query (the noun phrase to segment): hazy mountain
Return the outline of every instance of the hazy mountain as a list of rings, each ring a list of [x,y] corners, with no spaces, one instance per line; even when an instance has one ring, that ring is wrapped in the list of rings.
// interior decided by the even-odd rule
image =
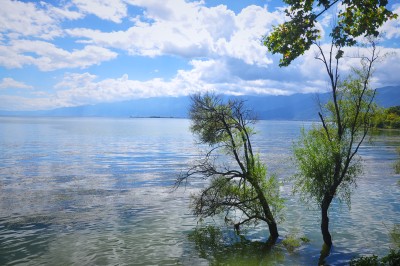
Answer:
[[[0,111],[0,115],[37,116],[76,116],[125,117],[149,117],[153,116],[160,117],[187,117],[190,101],[189,97],[159,97],[134,100],[112,103],[106,103],[75,107],[60,108],[46,111],[18,112],[14,112]],[[288,96],[241,96],[236,98],[244,99],[248,107],[255,111],[259,119],[303,120],[313,120],[318,119],[318,101],[324,102],[331,96],[327,93],[323,94],[296,94]],[[377,90],[376,102],[381,106],[386,107],[400,105],[400,86],[394,87],[385,87]]]

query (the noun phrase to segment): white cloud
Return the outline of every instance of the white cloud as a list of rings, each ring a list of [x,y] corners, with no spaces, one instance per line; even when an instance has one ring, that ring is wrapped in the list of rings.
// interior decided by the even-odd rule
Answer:
[[[57,19],[58,20],[75,20],[80,19],[84,17],[84,14],[80,12],[70,10],[71,7],[72,9],[72,5],[67,3],[62,7],[60,8],[44,2],[40,2],[40,6],[41,5],[46,8],[47,13],[53,18]]]
[[[22,82],[17,81],[12,78],[8,77],[5,78],[4,77],[0,83],[0,89],[32,89],[33,87]]]
[[[149,18],[158,21],[181,21],[185,20],[189,21],[194,18],[197,14],[197,9],[201,7],[205,3],[202,1],[193,1],[191,2],[183,0],[165,0],[161,2],[158,0],[125,0],[128,4],[137,6],[142,7],[146,9],[144,15]]]
[[[62,107],[69,106],[64,102],[56,98],[50,97],[34,97],[34,98],[22,96],[12,95],[0,95],[1,109],[9,111],[20,111],[43,110],[47,110]]]
[[[119,0],[72,0],[73,3],[82,11],[89,14],[93,14],[104,20],[109,20],[118,23],[122,21],[121,19],[127,16],[127,9],[126,4]]]
[[[129,1],[130,4],[139,5],[147,10],[143,16],[135,19],[136,24],[125,31],[102,32],[98,30],[79,28],[66,30],[71,37],[84,38],[79,41],[86,43],[91,43],[107,47],[122,49],[133,55],[148,56],[152,57],[167,54],[191,58],[202,57],[215,57],[226,56],[239,59],[249,64],[254,64],[266,66],[272,62],[266,57],[267,49],[261,43],[261,36],[267,33],[271,25],[281,21],[281,13],[270,12],[265,8],[254,6],[250,6],[244,9],[237,15],[222,5],[214,7],[206,7],[200,2],[170,1],[161,2],[157,1]]]
[[[400,61],[400,48],[395,49],[393,48],[382,48],[381,54],[386,56],[382,61],[378,63],[373,76],[374,84],[376,87],[389,86],[395,86],[399,85]]]
[[[321,62],[314,58],[314,54],[310,51],[301,58],[295,61],[290,67],[273,69],[273,73],[268,69],[262,68],[266,74],[258,73],[260,68],[255,65],[246,65],[242,60],[207,59],[201,60],[195,59],[190,61],[191,69],[187,70],[179,70],[173,78],[167,79],[155,78],[143,81],[131,79],[125,74],[118,78],[104,78],[88,73],[67,73],[61,81],[53,87],[57,90],[47,97],[19,99],[19,109],[37,109],[54,108],[64,106],[75,106],[105,102],[111,102],[141,98],[165,96],[181,96],[199,92],[212,91],[218,93],[237,95],[254,95],[258,94],[281,95],[288,95],[294,93],[312,93],[328,91],[329,87],[326,73]],[[400,49],[394,49],[382,48],[382,53],[392,52],[388,58],[377,66],[372,86],[375,88],[390,84],[396,85],[397,76],[400,71]],[[342,70],[341,74],[344,78],[350,67],[359,63],[359,59],[343,59]],[[11,102],[11,96],[0,96],[4,108],[16,108]],[[239,70],[247,69],[256,73],[243,73]],[[356,48],[345,51],[350,54],[356,53]],[[43,99],[42,103],[37,99]],[[6,102],[4,97],[8,98]]]
[[[256,64],[260,66],[265,66],[273,62],[267,58],[267,48],[261,44],[261,36],[267,34],[273,24],[281,22],[281,15],[277,13],[270,13],[264,8],[257,6],[249,6],[241,11],[235,18],[236,29],[229,40],[228,39],[221,49],[225,49],[225,53],[220,53],[222,54],[231,57],[243,60],[246,64]]]
[[[236,13],[223,5],[207,7],[203,1],[165,0],[117,0],[113,1],[99,0],[69,0],[60,2],[63,6],[42,2],[25,2],[4,0],[0,12],[0,67],[11,69],[34,65],[41,71],[49,71],[65,69],[75,72],[106,61],[130,55],[142,57],[154,57],[166,55],[172,55],[169,60],[176,59],[175,56],[183,58],[189,67],[184,70],[177,69],[175,74],[169,77],[148,79],[144,81],[130,79],[123,68],[114,71],[121,71],[118,78],[109,78],[88,73],[68,73],[54,87],[54,91],[26,91],[26,97],[7,95],[0,96],[1,106],[17,109],[43,109],[157,96],[179,96],[201,91],[211,91],[230,94],[266,94],[285,95],[298,92],[303,93],[324,91],[328,89],[327,75],[320,61],[315,60],[313,48],[297,59],[289,67],[281,68],[277,67],[278,56],[269,54],[260,39],[271,30],[272,26],[282,22],[285,18],[283,10],[272,12],[266,7],[251,5]],[[374,79],[375,86],[398,85],[400,69],[400,49],[382,48],[383,52],[394,52],[382,63],[377,66]],[[10,78],[12,76],[11,70],[0,84],[0,88],[14,88],[27,89],[31,86]],[[399,19],[387,22],[382,29],[386,30],[386,38],[399,38]],[[88,13],[108,21],[106,27],[117,26],[106,33],[102,25],[95,25],[83,19]],[[342,78],[346,75],[351,67],[359,63],[358,59],[344,58],[342,66]],[[331,14],[327,14],[317,26],[322,30],[329,28]],[[153,69],[160,69],[157,75],[164,75],[164,65],[145,65]],[[132,9],[138,11],[142,14],[131,16],[127,12]],[[347,55],[355,52],[358,48],[350,48],[345,50]],[[149,58],[140,58],[140,62],[148,63]],[[70,45],[78,49],[66,48],[65,44]],[[394,7],[399,14],[400,9],[399,5]],[[79,21],[62,24],[71,20]],[[99,68],[100,73],[105,70]]]
[[[398,85],[399,80],[398,75],[400,72],[400,48],[387,48],[378,46],[376,52],[379,56],[378,61],[375,62],[374,66],[372,87],[377,88],[392,85]],[[318,49],[314,46],[295,62],[302,76],[300,78],[305,81],[320,81],[320,84],[323,85],[322,81],[325,81],[325,85],[320,89],[323,90],[329,88],[328,77],[324,64],[320,60],[316,60],[315,57],[317,54]],[[370,57],[372,52],[371,48],[363,47],[344,47],[344,56],[339,63],[339,70],[340,78],[345,78],[351,73],[351,69],[361,67],[361,57]],[[321,46],[324,51],[326,56],[328,56],[331,45],[325,44]]]
[[[65,68],[85,68],[117,57],[117,53],[111,51],[105,48],[92,45],[85,46],[82,50],[74,50],[71,52],[65,50],[57,47],[51,43],[42,41],[24,40],[19,40],[17,41],[13,41],[7,46],[0,46],[0,65],[9,68],[20,68],[26,65],[36,65],[41,71],[50,71]]]
[[[46,3],[39,4],[31,2],[23,2],[17,1],[5,0],[1,2],[0,15],[0,32],[2,32],[11,39],[15,39],[21,37],[32,37],[50,40],[63,35],[63,30],[60,26],[60,20],[67,19],[77,19],[82,17],[82,14],[77,12],[68,10],[68,8],[58,8]]]
[[[88,73],[69,73],[65,75],[64,79],[55,86],[58,89],[56,95],[57,98],[69,103],[71,106],[104,102],[108,102],[138,98],[143,98],[161,96],[175,96],[188,94],[183,90],[178,86],[183,84],[176,80],[171,81],[167,81],[157,78],[146,81],[129,80],[127,73],[118,78],[114,79],[105,79],[97,81],[98,77]]]
[[[191,60],[192,69],[188,70],[179,70],[175,76],[169,80],[157,78],[144,81],[131,80],[126,73],[119,78],[113,79],[109,78],[105,79],[101,79],[97,76],[89,73],[69,73],[65,75],[62,81],[55,85],[57,91],[54,97],[59,102],[67,103],[67,106],[73,106],[98,103],[103,102],[109,102],[141,98],[164,96],[178,96],[189,95],[198,92],[212,91],[218,93],[230,94],[234,95],[255,94],[288,95],[295,91],[300,92],[314,92],[319,91],[319,86],[318,82],[312,81],[305,82],[301,81],[296,82],[281,80],[266,79],[258,78],[246,80],[233,74],[230,63],[225,61],[211,59],[209,60]]]
[[[0,66],[8,68],[21,68],[25,65],[28,65],[33,64],[34,58],[30,56],[18,53],[18,51],[16,51],[9,46],[0,46]]]
[[[397,5],[393,11],[395,13],[399,16],[398,17],[397,19],[393,19],[386,22],[385,23],[379,30],[379,31],[384,33],[384,37],[388,39],[399,38],[400,36],[400,5]]]

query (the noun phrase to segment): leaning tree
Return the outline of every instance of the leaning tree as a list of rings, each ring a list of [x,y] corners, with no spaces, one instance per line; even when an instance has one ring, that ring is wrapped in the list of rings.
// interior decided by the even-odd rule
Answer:
[[[253,148],[251,138],[255,133],[253,126],[256,121],[250,110],[246,109],[243,100],[231,100],[224,102],[222,98],[211,94],[193,95],[190,111],[191,125],[191,131],[198,137],[199,145],[209,147],[202,158],[194,163],[189,170],[181,174],[177,181],[178,186],[190,178],[208,179],[208,185],[197,194],[192,195],[192,206],[194,214],[201,218],[211,217],[218,214],[225,214],[225,222],[232,224],[238,232],[240,225],[262,222],[267,223],[270,234],[268,242],[274,243],[279,236],[277,227],[276,218],[283,206],[283,200],[279,195],[279,182],[273,175],[267,177],[266,168]]]
[[[315,45],[318,49],[316,59],[321,61],[327,74],[331,93],[331,100],[319,112],[321,124],[302,134],[300,141],[295,145],[294,152],[299,171],[294,184],[295,191],[300,191],[305,198],[316,199],[321,210],[321,230],[324,242],[328,247],[332,247],[332,239],[329,230],[329,222],[328,211],[333,198],[339,196],[349,202],[351,189],[362,170],[359,159],[356,155],[371,126],[371,117],[373,110],[373,100],[375,93],[370,87],[370,82],[373,66],[378,57],[377,49],[373,42],[370,56],[361,57],[361,68],[353,68],[353,75],[344,80],[340,78],[340,62],[344,59],[345,48],[356,45],[358,37],[377,37],[379,33],[379,28],[386,21],[398,16],[386,8],[388,0],[283,0],[290,6],[286,9],[287,21],[275,27],[272,33],[264,38],[264,43],[272,53],[278,53],[282,55],[279,66],[288,66],[295,59]],[[326,50],[319,42],[321,35],[317,25],[318,19],[333,6],[337,8],[336,26],[330,32],[331,42]]]

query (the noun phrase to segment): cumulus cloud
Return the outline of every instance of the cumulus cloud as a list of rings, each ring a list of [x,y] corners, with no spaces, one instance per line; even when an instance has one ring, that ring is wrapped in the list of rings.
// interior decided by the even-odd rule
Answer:
[[[44,10],[47,14],[58,22],[60,21],[67,20],[75,20],[83,18],[85,16],[82,12],[71,10],[73,7],[73,5],[68,3],[63,3],[65,4],[61,7],[57,7],[45,2],[41,1],[40,4],[44,9]]]
[[[0,89],[32,89],[33,87],[22,82],[17,81],[12,78],[8,77],[5,78],[4,77],[0,83]]]
[[[398,18],[397,19],[393,19],[386,22],[385,23],[379,30],[379,31],[383,33],[385,38],[389,39],[398,38],[400,37],[400,4],[394,6],[393,12],[397,14],[398,16]]]
[[[376,46],[376,55],[378,55],[378,60],[375,62],[371,85],[375,88],[392,85],[398,85],[399,80],[397,75],[400,71],[400,48],[389,48],[381,46]],[[328,78],[325,67],[321,61],[314,58],[319,55],[319,50],[315,47],[313,47],[303,55],[296,63],[301,74],[300,78],[305,81],[318,81],[319,84],[324,85],[319,89],[322,91],[329,89]],[[372,52],[371,47],[343,47],[344,57],[340,60],[339,69],[340,78],[344,78],[348,76],[353,68],[361,68],[361,57],[370,57]],[[321,45],[321,46],[326,56],[328,56],[330,49],[330,45],[326,44]]]
[[[74,106],[133,99],[163,96],[180,96],[189,95],[198,92],[213,91],[211,92],[235,95],[255,94],[288,95],[294,92],[314,92],[319,91],[319,84],[314,80],[305,82],[300,80],[297,82],[264,78],[243,79],[237,75],[233,75],[231,69],[232,64],[227,61],[215,60],[216,59],[201,60],[195,59],[190,62],[192,68],[188,70],[179,70],[173,78],[167,80],[159,78],[150,79],[145,81],[139,81],[134,79],[130,79],[126,73],[119,78],[110,78],[102,79],[95,75],[88,73],[66,73],[62,81],[55,85],[57,91],[54,97],[59,100],[54,102],[63,102],[68,103],[68,106]]]
[[[64,77],[62,81],[56,84],[57,91],[56,96],[58,99],[62,99],[67,102],[72,106],[85,104],[89,104],[103,102],[110,102],[122,99],[126,100],[130,99],[163,96],[175,96],[184,95],[188,93],[184,88],[179,88],[179,86],[184,84],[179,80],[164,81],[163,79],[157,78],[145,81],[131,80],[126,73],[119,78],[111,79],[109,78],[100,80],[98,76],[87,73],[67,73]]]
[[[399,85],[400,61],[400,49],[390,48],[381,48],[381,55],[384,56],[383,60],[377,64],[374,74],[373,79],[373,83],[375,87],[390,86],[395,86]]]
[[[322,64],[316,59],[313,48],[294,61],[288,68],[278,68],[278,56],[269,54],[261,42],[262,36],[269,33],[273,26],[284,21],[285,17],[282,7],[273,12],[266,7],[251,5],[235,13],[225,5],[207,6],[204,1],[166,0],[109,0],[69,0],[58,3],[42,2],[26,2],[5,0],[0,11],[0,67],[10,69],[34,66],[43,72],[65,69],[75,73],[68,73],[48,91],[29,91],[26,97],[11,95],[11,91],[2,91],[8,95],[0,96],[2,107],[33,109],[41,109],[134,99],[157,96],[178,96],[205,91],[237,95],[246,94],[264,94],[285,95],[295,93],[319,92],[328,90],[327,76]],[[124,67],[112,72],[120,78],[111,78],[104,74],[92,75],[90,67],[106,61],[122,58],[128,55],[132,61],[140,57],[140,62],[156,62],[152,58],[166,56],[171,60],[178,58],[187,66],[183,69],[171,69],[172,75],[144,80],[138,80],[127,75]],[[400,68],[399,48],[382,48],[382,54],[390,52],[386,60],[377,66],[373,80],[375,86],[397,85]],[[387,39],[399,38],[399,19],[387,23],[382,27]],[[11,79],[12,72],[0,82],[0,88],[30,89],[30,85]],[[343,78],[352,67],[360,63],[358,59],[347,57],[342,62],[341,73]],[[325,14],[318,26],[326,38],[324,30],[330,28],[332,14]],[[89,14],[106,21],[105,26],[92,24]],[[364,50],[355,47],[346,49],[346,55],[351,55]],[[161,65],[156,65],[160,77],[164,72]],[[400,5],[392,7],[396,13],[400,13]],[[100,66],[96,73],[106,73]],[[135,10],[135,14],[128,14],[129,10]],[[83,74],[79,69],[85,69]],[[73,20],[78,22],[67,23]]]
[[[46,110],[55,108],[68,106],[67,103],[63,102],[59,99],[52,97],[29,97],[17,95],[0,95],[1,109],[9,111],[17,111]]]
[[[126,73],[117,78],[103,78],[88,72],[82,73],[66,73],[61,81],[54,86],[55,92],[45,97],[42,103],[38,104],[38,98],[27,98],[20,101],[19,108],[28,109],[37,104],[41,107],[55,108],[62,106],[75,106],[142,98],[165,96],[170,96],[174,97],[188,95],[198,92],[211,91],[217,93],[236,95],[255,95],[259,94],[266,95],[289,95],[293,93],[311,93],[324,92],[329,89],[328,79],[321,62],[315,59],[312,50],[306,54],[293,65],[287,68],[276,68],[272,73],[264,68],[260,68],[254,65],[246,65],[253,73],[244,73],[239,70],[244,69],[243,65],[237,66],[235,64],[246,64],[240,60],[206,59],[194,59],[190,61],[191,68],[187,70],[178,70],[175,76],[169,79],[157,78],[141,81],[129,78]],[[372,86],[375,88],[392,83],[395,85],[400,67],[400,49],[381,48],[382,55],[391,51],[386,60],[377,65]],[[352,66],[359,66],[359,58],[348,58],[343,60],[341,76],[345,78]],[[7,102],[12,107],[10,102],[11,96],[0,96],[0,100],[6,97],[9,101],[2,101],[2,105],[8,108]],[[345,52],[349,54],[360,54],[366,50],[357,51],[355,47]],[[266,72],[264,76],[262,70]]]
[[[14,68],[22,68],[27,65],[34,65],[43,71],[49,71],[64,68],[84,68],[115,58],[117,54],[105,48],[92,45],[85,46],[82,50],[77,49],[70,51],[57,47],[52,41],[56,38],[64,37],[64,30],[61,26],[61,22],[65,20],[74,20],[82,18],[84,15],[77,11],[72,10],[72,4],[67,4],[62,7],[57,7],[48,3],[42,2],[27,2],[4,0],[0,10],[0,65],[9,69]]]
[[[23,2],[17,1],[5,0],[1,2],[0,17],[0,32],[3,32],[8,38],[15,39],[22,37],[32,37],[50,40],[63,35],[63,30],[60,26],[60,21],[64,19],[77,19],[83,17],[80,13],[68,10],[68,8],[61,8],[55,7],[49,4],[42,3],[42,5],[32,2]]]
[[[111,51],[105,48],[92,45],[85,46],[83,49],[79,50],[68,51],[57,47],[53,44],[45,41],[23,40],[16,41],[12,41],[8,46],[0,46],[0,65],[9,68],[20,68],[26,65],[36,65],[41,71],[48,71],[65,68],[85,68],[89,66],[101,63],[101,62],[113,59],[117,57],[117,53]]]
[[[281,14],[277,12],[270,12],[265,8],[257,6],[251,6],[244,9],[237,15],[225,6],[207,7],[198,2],[186,2],[182,0],[170,0],[161,4],[157,1],[129,1],[130,4],[139,5],[145,9],[143,16],[135,19],[135,25],[126,30],[107,32],[85,28],[68,29],[67,33],[72,37],[81,38],[81,42],[95,44],[111,48],[126,50],[129,54],[153,57],[166,54],[180,56],[188,58],[205,57],[216,57],[225,56],[239,59],[249,64],[256,64],[266,66],[272,62],[266,57],[267,49],[261,43],[261,36],[267,33],[271,26],[281,21]]]
[[[85,13],[89,14],[93,14],[104,20],[109,20],[120,24],[122,18],[126,17],[127,13],[127,8],[126,4],[121,1],[117,0],[71,0],[79,9]]]

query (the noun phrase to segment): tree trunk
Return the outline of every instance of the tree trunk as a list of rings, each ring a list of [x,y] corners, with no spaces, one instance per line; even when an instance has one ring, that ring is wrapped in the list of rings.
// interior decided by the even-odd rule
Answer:
[[[329,195],[325,195],[323,201],[321,205],[321,230],[323,238],[324,243],[329,247],[333,246],[332,245],[332,240],[331,235],[329,231],[329,223],[328,210],[333,197]]]
[[[272,221],[268,223],[269,230],[270,234],[269,241],[273,241],[275,244],[276,239],[280,236],[279,235],[276,222],[274,221],[276,220],[272,220]]]
[[[265,217],[268,221],[267,223],[269,228],[270,236],[268,241],[273,241],[274,243],[279,236],[279,235],[276,222],[270,209],[269,206],[268,202],[263,192],[258,183],[254,182],[250,182],[253,186],[254,187],[261,205],[263,209]]]

